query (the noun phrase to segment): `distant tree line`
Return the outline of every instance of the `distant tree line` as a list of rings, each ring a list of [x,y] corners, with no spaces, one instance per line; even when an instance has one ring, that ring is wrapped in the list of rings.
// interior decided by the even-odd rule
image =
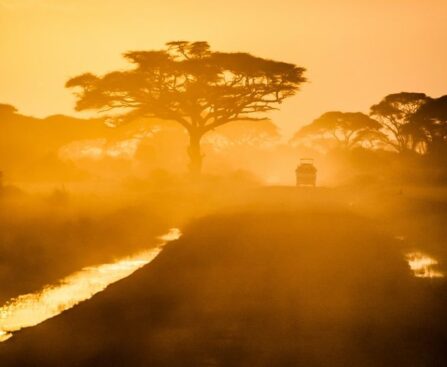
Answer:
[[[423,93],[416,93],[403,92],[387,95],[377,104],[371,106],[369,115],[359,112],[345,112],[333,111],[325,113],[311,123],[301,128],[293,139],[298,141],[309,139],[320,143],[335,142],[340,148],[351,149],[355,147],[361,147],[371,149],[383,149],[390,150],[400,153],[406,153],[410,152],[427,155],[438,155],[447,153],[447,95],[437,98],[430,97]]]

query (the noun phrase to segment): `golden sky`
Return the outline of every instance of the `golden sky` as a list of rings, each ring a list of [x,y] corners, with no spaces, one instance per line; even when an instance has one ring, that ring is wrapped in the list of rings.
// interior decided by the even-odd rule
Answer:
[[[173,40],[207,40],[214,49],[224,51],[247,51],[259,56],[295,63],[308,69],[307,76],[310,80],[298,95],[285,103],[272,117],[288,136],[299,127],[327,110],[367,111],[369,106],[388,93],[403,91],[421,91],[433,96],[447,95],[447,0],[274,0],[69,0],[0,0],[0,102],[13,104],[23,113],[38,116],[60,113],[73,114],[74,99],[69,90],[63,89],[66,79],[86,71],[101,73],[126,66],[120,54],[127,50],[161,48],[165,42]]]

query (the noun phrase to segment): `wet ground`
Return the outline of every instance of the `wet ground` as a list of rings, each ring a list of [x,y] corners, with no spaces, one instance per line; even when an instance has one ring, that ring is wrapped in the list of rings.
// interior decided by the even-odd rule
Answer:
[[[327,366],[359,365],[364,366],[440,366],[446,363],[447,320],[444,315],[447,304],[447,289],[444,277],[417,275],[444,274],[446,261],[443,239],[447,206],[443,198],[426,197],[391,191],[367,193],[329,190],[296,190],[292,188],[272,188],[254,191],[190,222],[183,230],[184,236],[168,246],[153,262],[84,303],[38,326],[19,332],[11,339],[0,345],[0,360],[4,366],[119,366],[286,366],[290,365]]]

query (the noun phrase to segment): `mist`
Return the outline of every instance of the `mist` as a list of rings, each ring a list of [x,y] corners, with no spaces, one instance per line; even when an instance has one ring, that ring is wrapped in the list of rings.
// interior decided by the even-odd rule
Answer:
[[[318,37],[304,44],[299,58],[278,40],[274,44],[257,33],[251,48],[236,40],[223,44],[214,38],[180,39],[172,30],[163,44],[149,39],[143,46],[132,37],[103,37],[103,46],[90,53],[69,40],[58,50],[48,43],[46,56],[59,55],[61,69],[41,68],[50,81],[63,75],[58,98],[53,85],[41,86],[49,95],[40,95],[29,77],[21,98],[14,97],[23,81],[17,79],[19,64],[8,77],[10,88],[0,87],[0,337],[0,363],[1,367],[54,366],[343,366],[437,366],[446,364],[447,239],[447,94],[417,67],[410,74],[425,83],[401,83],[411,78],[405,68],[384,73],[385,58],[361,77],[362,87],[351,91],[354,76],[362,74],[358,57],[368,42],[386,52],[383,29],[399,32],[396,22],[372,34],[370,20],[361,27],[360,9],[374,15],[383,6],[359,5],[344,14],[345,2],[339,8],[303,5],[316,22],[300,25],[309,32],[330,26],[333,10],[345,29],[347,24],[355,25],[349,34],[352,39],[357,29],[372,39],[343,48],[343,68],[336,68],[341,51]],[[13,5],[0,3],[0,17],[32,22],[36,19],[23,9],[36,9],[52,26],[66,18],[58,13],[72,9],[86,25],[98,2],[76,8],[73,2]],[[404,23],[416,19],[426,22],[438,4],[425,12],[412,5],[396,18]],[[339,78],[335,97],[330,83],[321,85],[321,65]],[[434,64],[429,73],[436,73],[437,62],[428,56],[440,48],[434,41],[425,43],[425,63]],[[101,53],[103,59],[124,42],[116,61],[91,61],[91,55]],[[420,57],[392,48],[396,59],[418,64]],[[51,107],[44,113],[30,113],[32,104],[51,98]],[[324,46],[332,50],[315,64],[313,52]],[[71,96],[70,111],[62,105],[63,93]],[[137,5],[144,14],[148,6],[134,1],[127,17]],[[230,39],[233,31],[222,25],[222,37]],[[80,52],[77,62],[61,51]],[[14,52],[30,52],[19,41]],[[79,29],[78,40],[87,42],[88,36]],[[387,77],[386,88],[378,88],[377,81]],[[31,70],[36,71],[40,62],[30,59]],[[110,17],[109,12],[98,18],[98,25]],[[293,27],[288,17],[281,31]],[[222,14],[237,7],[230,1]],[[436,40],[439,34],[430,27],[426,29]]]

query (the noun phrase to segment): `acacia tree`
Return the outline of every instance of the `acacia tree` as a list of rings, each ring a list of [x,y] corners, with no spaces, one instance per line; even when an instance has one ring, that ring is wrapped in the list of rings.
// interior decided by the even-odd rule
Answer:
[[[411,118],[409,123],[405,127],[405,133],[412,136],[413,140],[423,143],[426,152],[431,154],[436,153],[444,154],[447,147],[447,95],[446,95],[436,99],[431,98],[423,105],[419,109]]]
[[[124,57],[133,64],[135,68],[125,71],[115,71],[99,77],[90,73],[83,74],[71,79],[66,83],[66,88],[78,87],[76,110],[91,109],[105,111],[116,109],[121,113],[115,119],[115,123],[120,124],[139,117],[151,117],[176,121],[186,129],[190,139],[188,151],[190,159],[190,172],[195,176],[201,172],[203,156],[200,145],[202,137],[208,132],[220,126],[236,120],[249,120],[253,121],[265,119],[263,113],[273,110],[286,98],[294,95],[305,80],[303,76],[305,69],[292,64],[255,57],[247,53],[226,53],[211,51],[207,42],[194,42],[179,41],[166,43],[166,49],[153,51],[133,51],[125,53]]]
[[[333,111],[325,113],[308,125],[305,126],[299,130],[295,137],[297,139],[311,136],[314,137],[335,139],[342,147],[349,149],[367,142],[371,144],[381,136],[380,130],[381,126],[377,121],[362,113],[358,112],[346,112]]]
[[[423,105],[429,100],[429,97],[422,93],[416,93],[400,92],[402,93],[391,94],[383,98],[381,102],[371,107],[370,111],[370,115],[379,121],[383,127],[386,135],[386,143],[398,152],[404,152],[410,150],[416,150],[419,142],[410,134],[408,134],[408,130],[405,126],[409,124],[413,116],[419,109]]]

